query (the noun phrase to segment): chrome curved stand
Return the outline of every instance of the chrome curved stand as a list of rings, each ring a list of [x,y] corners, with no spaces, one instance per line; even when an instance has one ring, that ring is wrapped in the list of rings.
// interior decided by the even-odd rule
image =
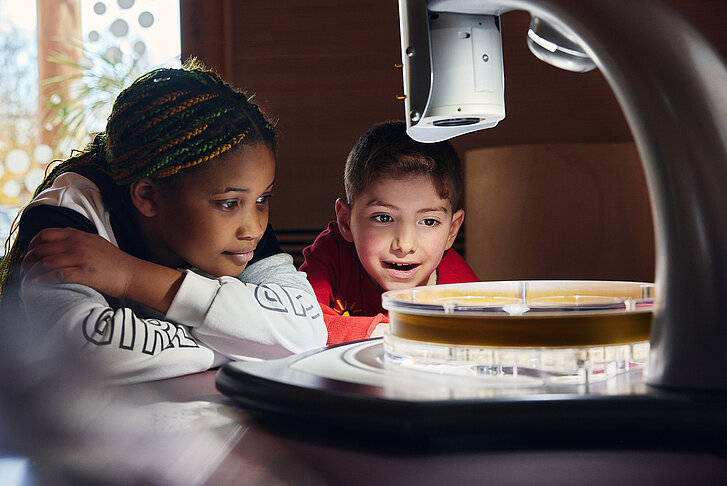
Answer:
[[[400,0],[401,19],[409,19],[410,25],[402,25],[402,46],[410,32],[421,32],[421,20],[426,21],[426,10],[474,14],[497,14],[510,10],[525,10],[549,23],[570,39],[576,41],[591,58],[610,84],[624,112],[642,159],[649,191],[655,227],[657,257],[656,284],[657,307],[652,327],[650,361],[646,383],[660,387],[700,390],[727,390],[727,366],[721,361],[727,346],[727,319],[722,298],[727,300],[727,69],[724,62],[698,31],[674,10],[657,0],[635,0],[627,3],[600,0]],[[414,61],[403,54],[407,96],[416,94],[418,84],[426,95],[428,60],[419,65],[406,65]]]

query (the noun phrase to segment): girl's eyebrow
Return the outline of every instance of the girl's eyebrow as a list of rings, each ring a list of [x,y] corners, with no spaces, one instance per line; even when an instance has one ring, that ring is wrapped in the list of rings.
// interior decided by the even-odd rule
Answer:
[[[229,192],[244,192],[242,193],[250,192],[249,188],[228,187],[223,190],[221,190],[214,193],[219,194],[221,194]],[[275,180],[273,180],[266,188],[265,190],[267,191],[271,189],[275,182]]]

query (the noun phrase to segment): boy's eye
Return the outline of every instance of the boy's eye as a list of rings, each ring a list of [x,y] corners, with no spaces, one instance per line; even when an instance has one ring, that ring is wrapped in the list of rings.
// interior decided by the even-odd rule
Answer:
[[[373,219],[378,222],[382,223],[386,223],[394,221],[393,220],[393,219],[390,215],[384,214],[379,214],[381,215],[377,215],[373,216]]]
[[[438,224],[439,223],[438,220],[431,218],[426,218],[422,220],[422,223],[426,226],[434,226]]]

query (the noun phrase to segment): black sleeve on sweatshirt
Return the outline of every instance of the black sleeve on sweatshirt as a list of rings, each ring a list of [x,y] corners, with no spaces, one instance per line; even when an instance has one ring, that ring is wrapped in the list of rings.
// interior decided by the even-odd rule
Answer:
[[[19,248],[24,252],[32,238],[42,230],[48,228],[64,228],[68,227],[94,234],[98,234],[94,225],[89,219],[77,212],[69,208],[45,205],[38,205],[24,211],[19,224],[18,242]]]

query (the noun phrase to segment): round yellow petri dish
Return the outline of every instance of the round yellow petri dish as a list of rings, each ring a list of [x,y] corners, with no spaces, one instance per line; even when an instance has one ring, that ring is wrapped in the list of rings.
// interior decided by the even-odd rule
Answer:
[[[383,306],[389,311],[390,335],[408,340],[458,345],[497,347],[569,347],[624,344],[649,340],[654,302],[653,284],[641,282],[597,281],[534,280],[530,281],[506,281],[440,285],[390,291],[383,293]]]
[[[383,340],[385,366],[456,375],[476,377],[489,385],[527,387],[554,384],[585,384],[610,378],[621,373],[644,367],[648,362],[649,341],[654,301],[654,287],[650,282],[582,281],[508,281],[442,285],[390,291],[383,294],[383,306],[389,310],[390,327]]]

